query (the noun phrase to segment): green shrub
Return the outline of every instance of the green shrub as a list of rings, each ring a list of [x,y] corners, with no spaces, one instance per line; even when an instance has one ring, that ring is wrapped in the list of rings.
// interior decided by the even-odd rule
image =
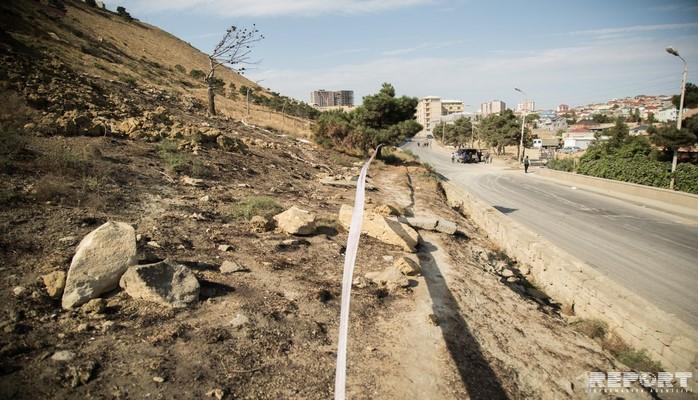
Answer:
[[[181,153],[176,142],[172,140],[164,140],[157,145],[157,151],[159,156],[165,163],[167,167],[171,172],[180,173],[186,173],[190,171],[190,166],[188,158],[185,154]]]
[[[677,165],[676,173],[675,178],[675,186],[676,190],[678,190],[690,193],[698,194],[698,166],[692,164],[686,163],[682,163]]]
[[[264,196],[251,196],[241,200],[230,207],[229,213],[232,218],[237,219],[250,219],[257,214],[268,218],[281,212],[284,209],[272,198]]]
[[[196,69],[192,69],[189,74],[191,77],[197,80],[203,80],[206,76],[206,75],[203,71]]]
[[[629,159],[610,157],[604,157],[596,160],[583,160],[577,168],[577,172],[581,174],[650,186],[666,188],[669,186],[670,178],[670,164],[641,157]]]
[[[575,164],[574,159],[570,158],[563,159],[558,159],[548,160],[547,167],[551,169],[556,170],[568,172],[574,172],[575,168]]]
[[[182,73],[186,73],[186,70],[182,65],[178,64],[174,66],[174,68],[177,72]]]

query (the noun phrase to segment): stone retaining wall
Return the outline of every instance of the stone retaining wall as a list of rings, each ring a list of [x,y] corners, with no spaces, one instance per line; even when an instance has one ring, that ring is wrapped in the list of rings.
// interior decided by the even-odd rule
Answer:
[[[530,231],[473,195],[448,182],[441,183],[451,207],[457,208],[475,222],[494,243],[519,263],[530,267],[530,278],[538,287],[567,310],[572,310],[578,317],[600,319],[607,323],[610,331],[616,334],[633,347],[646,349],[651,358],[660,361],[666,371],[693,371],[694,380],[698,375],[698,331],[675,317],[660,310],[649,302],[609,279],[585,263],[557,247],[541,236]]]

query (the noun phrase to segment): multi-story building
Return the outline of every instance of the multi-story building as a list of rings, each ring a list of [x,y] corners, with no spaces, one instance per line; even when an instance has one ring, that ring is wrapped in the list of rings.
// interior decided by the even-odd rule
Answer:
[[[518,113],[524,112],[529,113],[534,111],[535,109],[535,102],[532,100],[524,100],[524,102],[522,103],[517,104],[516,111]]]
[[[565,104],[561,104],[557,106],[557,113],[561,113],[560,114],[569,112],[570,108],[569,105]]]
[[[661,122],[676,121],[678,115],[678,111],[677,108],[673,107],[671,108],[663,109],[655,114],[654,117],[657,121]]]
[[[462,101],[458,100],[443,100],[437,96],[428,96],[420,99],[417,108],[416,119],[427,131],[431,131],[432,127],[441,120],[442,116],[464,112],[464,105]]]
[[[320,109],[323,109],[333,107],[353,107],[354,103],[354,93],[350,90],[329,91],[327,90],[322,89],[311,92],[310,98],[310,104]]]
[[[483,117],[485,117],[491,114],[501,113],[506,109],[506,105],[503,101],[497,100],[493,100],[493,101],[482,103],[480,108],[480,112]]]

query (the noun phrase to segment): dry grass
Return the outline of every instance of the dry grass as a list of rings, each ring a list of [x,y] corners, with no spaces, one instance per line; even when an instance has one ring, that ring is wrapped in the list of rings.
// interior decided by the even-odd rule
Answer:
[[[260,215],[269,218],[283,211],[283,207],[276,202],[273,198],[265,196],[250,196],[230,206],[228,212],[231,217],[235,219],[250,219],[256,215]]]
[[[654,372],[663,370],[661,364],[651,359],[645,349],[637,349],[630,346],[617,336],[609,332],[607,324],[603,321],[596,319],[580,319],[571,323],[571,327],[575,330],[599,342],[604,349],[608,351],[621,362],[636,371]]]

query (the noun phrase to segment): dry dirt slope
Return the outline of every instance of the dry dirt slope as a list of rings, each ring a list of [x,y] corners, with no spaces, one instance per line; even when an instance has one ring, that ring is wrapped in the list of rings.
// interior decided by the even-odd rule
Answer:
[[[46,62],[55,57],[61,63],[70,66],[74,72],[90,74],[100,78],[128,82],[132,81],[193,96],[203,101],[206,97],[206,90],[202,82],[189,77],[189,72],[194,69],[207,71],[208,61],[207,56],[187,43],[158,28],[136,20],[128,21],[114,13],[86,6],[83,2],[75,0],[64,1],[65,11],[45,5],[46,1],[14,1],[0,5],[0,28],[5,41],[17,41],[33,52],[34,62]],[[251,123],[278,128],[298,134],[308,135],[308,122],[294,117],[283,118],[280,113],[269,110],[261,106],[252,105],[250,117],[246,115],[243,96],[233,99],[217,96],[218,107],[232,117],[239,119],[245,118]],[[267,91],[246,78],[226,68],[221,68],[216,73],[225,83],[256,88],[261,91]],[[174,68],[178,65],[184,67],[184,73]],[[212,47],[217,39],[212,38]]]
[[[341,270],[346,233],[335,221],[340,205],[352,203],[352,189],[322,186],[318,179],[330,175],[354,176],[357,160],[294,138],[283,131],[254,128],[227,116],[207,118],[196,96],[164,79],[160,68],[127,52],[139,46],[137,38],[119,51],[104,46],[103,51],[124,58],[107,68],[126,64],[135,82],[123,82],[89,70],[94,60],[81,50],[86,29],[75,32],[77,24],[99,15],[68,4],[67,14],[36,0],[2,5],[3,31],[0,35],[0,88],[5,101],[0,113],[0,290],[0,398],[203,398],[207,395],[246,399],[322,399],[331,398]],[[357,285],[354,289],[349,367],[351,398],[404,398],[416,393],[433,398],[556,398],[582,395],[568,392],[586,368],[608,369],[613,362],[595,344],[571,332],[556,316],[543,313],[531,299],[520,299],[483,267],[498,256],[486,246],[475,256],[470,255],[478,233],[472,230],[470,239],[440,237],[459,269],[437,271],[439,253],[428,246],[420,250],[427,278],[415,278],[409,287],[391,292],[376,285]],[[103,308],[61,309],[60,300],[49,295],[40,276],[68,269],[79,239],[108,220],[124,221],[137,229],[139,264],[171,259],[190,267],[201,285],[200,301],[188,309],[176,310],[131,298],[119,289],[103,295]],[[251,215],[269,216],[294,205],[316,214],[319,227],[312,235],[297,238],[250,223]],[[404,250],[364,236],[359,254],[357,276],[384,268]],[[422,202],[410,188],[381,184],[385,189],[370,193],[370,208],[405,197],[406,213]],[[424,171],[413,165],[419,175],[412,189],[426,196],[433,211],[457,219],[444,205]],[[553,329],[554,345],[541,344],[519,331],[530,326]],[[372,178],[402,179],[403,168],[376,163]],[[429,375],[439,379],[435,385],[422,388],[421,362],[428,359]],[[235,260],[250,271],[225,274],[219,269],[223,262]],[[442,293],[445,280],[453,293],[448,301],[430,294],[434,282]],[[515,349],[533,347],[538,365],[526,366],[527,353]],[[501,303],[508,306],[505,320],[490,317]],[[68,43],[54,48],[49,30]],[[412,345],[426,337],[434,347]],[[472,327],[469,335],[460,334],[464,326]],[[546,387],[548,377],[555,377],[555,385]],[[474,279],[456,279],[470,273]]]

